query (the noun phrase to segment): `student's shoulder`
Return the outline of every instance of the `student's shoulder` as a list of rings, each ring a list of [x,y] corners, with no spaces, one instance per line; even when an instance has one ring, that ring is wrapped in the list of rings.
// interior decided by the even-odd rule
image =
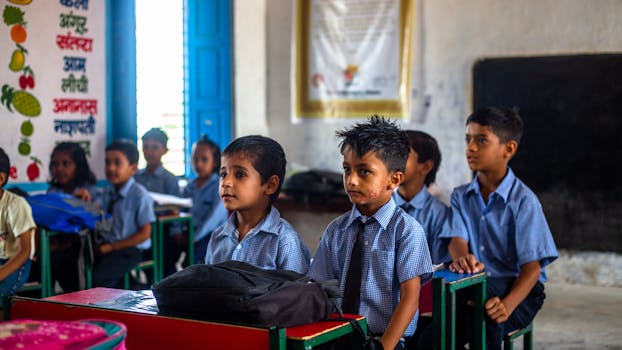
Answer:
[[[25,208],[30,208],[29,204],[28,203],[24,197],[15,194],[9,191],[4,190],[3,197],[7,198],[2,202],[6,203],[6,207],[9,209],[18,208],[22,209]]]
[[[510,193],[509,201],[512,203],[517,203],[521,205],[525,204],[530,205],[541,206],[539,199],[533,190],[529,187],[521,180],[516,176],[515,182]]]
[[[149,192],[145,186],[140,183],[136,181],[131,185],[131,186],[128,192],[128,197],[139,199],[148,198],[151,202],[152,198],[150,194],[149,193]]]

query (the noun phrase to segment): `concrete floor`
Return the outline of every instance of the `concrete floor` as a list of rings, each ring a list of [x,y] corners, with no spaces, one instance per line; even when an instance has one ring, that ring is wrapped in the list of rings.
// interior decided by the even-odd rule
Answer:
[[[612,287],[594,287],[590,286],[555,283],[546,283],[546,290],[547,297],[543,307],[536,318],[534,325],[534,349],[592,350],[617,349],[622,350],[622,288]]]

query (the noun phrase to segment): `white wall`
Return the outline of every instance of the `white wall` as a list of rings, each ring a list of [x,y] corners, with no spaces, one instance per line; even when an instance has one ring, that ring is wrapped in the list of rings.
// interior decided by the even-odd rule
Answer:
[[[417,4],[413,75],[413,114],[411,122],[403,124],[405,128],[416,128],[428,132],[437,138],[443,157],[437,180],[442,198],[447,199],[453,187],[469,180],[470,173],[464,160],[464,120],[471,110],[472,68],[477,59],[494,57],[616,52],[622,52],[622,0],[472,0],[468,1],[448,0],[420,0]],[[290,82],[293,0],[235,0],[236,94],[236,136],[252,133],[261,133],[274,138],[284,146],[289,161],[312,167],[339,171],[341,162],[334,131],[350,124],[350,122],[292,124],[290,120],[291,90]],[[425,97],[430,99],[429,109],[421,106]],[[265,19],[255,18],[265,15]]]

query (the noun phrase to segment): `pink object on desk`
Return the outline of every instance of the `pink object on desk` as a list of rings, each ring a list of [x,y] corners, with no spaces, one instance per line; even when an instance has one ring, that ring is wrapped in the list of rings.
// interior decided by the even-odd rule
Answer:
[[[93,348],[123,350],[125,349],[124,340],[126,332],[125,326],[117,322],[100,320],[60,321],[53,321],[24,319],[4,322],[0,324],[0,349],[26,349],[39,350],[74,349],[89,349]],[[112,325],[115,329],[114,334],[109,334],[101,325]]]

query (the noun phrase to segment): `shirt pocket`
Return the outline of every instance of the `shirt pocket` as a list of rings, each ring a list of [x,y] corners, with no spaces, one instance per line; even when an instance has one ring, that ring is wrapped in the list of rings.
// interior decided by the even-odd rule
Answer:
[[[368,278],[366,282],[367,286],[372,286],[381,290],[391,290],[394,282],[395,270],[394,272],[395,260],[395,250],[388,251],[384,250],[372,250],[368,264]]]

